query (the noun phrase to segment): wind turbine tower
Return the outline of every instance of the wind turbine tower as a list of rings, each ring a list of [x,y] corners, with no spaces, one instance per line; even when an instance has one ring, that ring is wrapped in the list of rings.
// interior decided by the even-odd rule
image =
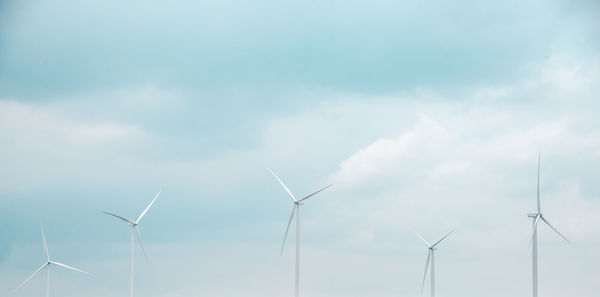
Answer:
[[[135,236],[137,233],[138,240],[141,248],[144,254],[148,266],[151,266],[149,261],[143,245],[140,232],[138,226],[141,220],[145,215],[161,193],[160,190],[151,202],[146,208],[138,217],[135,221],[130,220],[118,215],[112,213],[104,212],[106,214],[110,215],[126,222],[131,228],[131,235],[130,258],[130,269],[129,296],[133,297],[134,266],[135,240]]]
[[[85,274],[91,275],[90,273],[67,265],[62,263],[51,260],[48,249],[42,225],[40,223],[40,228],[41,232],[46,262],[31,275],[20,284],[14,291],[15,292],[25,285],[29,281],[33,278],[43,270],[46,269],[46,279],[45,296],[49,297],[50,281],[50,274],[51,266],[57,266]]]
[[[537,253],[538,253],[537,246],[538,248],[537,239],[537,227],[540,220],[542,221],[567,242],[570,243],[570,241],[564,236],[555,228],[550,224],[548,220],[544,217],[541,211],[540,200],[540,193],[539,189],[540,181],[540,157],[541,153],[538,153],[538,163],[537,186],[537,213],[529,213],[528,217],[532,218],[533,222],[533,230],[530,245],[532,248],[532,283],[533,297],[538,297],[538,266]]]
[[[424,242],[428,249],[428,254],[426,262],[425,271],[423,277],[422,285],[421,290],[421,294],[423,291],[427,273],[429,266],[431,267],[430,272],[431,287],[430,291],[431,297],[435,297],[435,262],[434,253],[437,248],[435,247],[441,242],[452,233],[456,229],[453,229],[444,236],[439,240],[433,244],[429,244],[419,233],[413,230],[420,239]]]
[[[293,205],[292,211],[287,225],[282,245],[280,254],[282,254],[288,232],[295,213],[296,215],[296,244],[295,279],[295,297],[299,297],[300,265],[300,206],[303,205],[303,201],[304,201],[329,187],[333,184],[330,184],[326,186],[311,194],[305,196],[297,200],[289,189],[275,173],[269,169],[270,172],[281,185],[289,195],[291,197]]]

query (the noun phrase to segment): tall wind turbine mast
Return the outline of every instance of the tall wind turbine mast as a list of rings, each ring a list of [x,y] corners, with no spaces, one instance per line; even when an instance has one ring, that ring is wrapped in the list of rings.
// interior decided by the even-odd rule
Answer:
[[[148,266],[151,266],[149,261],[143,245],[140,232],[138,227],[139,223],[159,196],[162,191],[159,191],[149,205],[145,209],[138,217],[135,221],[130,220],[115,214],[107,212],[103,213],[110,215],[126,222],[131,228],[131,235],[130,258],[130,273],[129,292],[129,296],[133,297],[133,291],[134,269],[134,263],[135,241],[135,237],[136,233],[141,248],[144,254]]]
[[[31,275],[20,284],[14,291],[18,290],[43,270],[46,269],[46,281],[45,296],[49,297],[50,279],[50,274],[51,266],[54,265],[85,274],[91,275],[90,273],[67,265],[62,263],[51,260],[48,249],[42,225],[40,223],[40,227],[42,238],[46,262]]]
[[[533,230],[530,245],[532,248],[532,283],[533,297],[538,297],[538,276],[537,253],[537,227],[540,220],[542,221],[567,242],[570,243],[570,241],[564,236],[555,228],[550,224],[548,220],[544,217],[541,211],[540,200],[540,193],[539,189],[540,181],[540,159],[541,151],[538,154],[538,161],[537,184],[537,192],[536,196],[537,200],[537,213],[529,213],[528,216],[533,219]]]
[[[422,283],[421,292],[422,294],[423,292],[426,277],[429,266],[431,267],[430,271],[431,289],[430,288],[431,297],[435,297],[435,274],[434,267],[435,269],[434,260],[434,251],[437,249],[436,246],[452,233],[456,229],[453,229],[444,236],[439,240],[433,244],[429,244],[419,233],[413,230],[420,239],[424,242],[428,249],[428,254]]]
[[[304,201],[329,187],[333,185],[331,184],[326,186],[311,194],[305,196],[297,200],[292,193],[279,177],[275,173],[269,169],[269,171],[281,185],[289,195],[292,200],[293,206],[286,229],[281,249],[280,254],[282,254],[288,232],[295,213],[296,215],[296,244],[295,279],[295,297],[299,297],[300,264],[300,206],[303,205],[303,201]]]

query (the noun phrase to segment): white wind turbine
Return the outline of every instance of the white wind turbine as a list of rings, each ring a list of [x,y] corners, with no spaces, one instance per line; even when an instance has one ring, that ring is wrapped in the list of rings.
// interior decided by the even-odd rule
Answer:
[[[44,251],[46,259],[46,262],[31,275],[20,284],[14,291],[17,291],[29,281],[43,270],[46,269],[46,297],[49,297],[50,279],[50,269],[52,265],[54,265],[65,268],[71,270],[86,274],[91,275],[90,273],[73,267],[69,266],[65,264],[54,261],[50,259],[49,253],[42,225],[40,223],[40,228],[42,236]]]
[[[538,279],[537,256],[537,226],[540,220],[544,222],[547,225],[560,236],[569,243],[571,242],[551,225],[541,212],[540,201],[539,187],[540,167],[540,153],[538,153],[538,164],[537,187],[537,213],[529,213],[528,216],[533,219],[533,231],[530,243],[530,245],[532,248],[532,280],[533,284],[532,288],[533,292],[533,297],[538,297]]]
[[[423,291],[426,277],[429,266],[431,266],[430,278],[431,280],[431,288],[430,292],[432,297],[436,296],[435,295],[435,278],[434,267],[435,269],[434,260],[434,251],[437,249],[436,246],[452,233],[456,229],[454,229],[449,232],[443,237],[432,245],[431,245],[417,232],[413,230],[417,235],[426,245],[428,249],[428,254],[426,262],[425,270],[422,283],[421,294]]]
[[[286,229],[280,253],[282,254],[285,243],[287,236],[294,214],[296,214],[296,244],[295,279],[295,297],[299,297],[299,290],[300,268],[300,206],[303,205],[303,201],[309,198],[333,185],[331,184],[326,186],[311,194],[305,196],[297,200],[288,188],[274,172],[269,169],[270,173],[275,177],[285,190],[290,196],[294,204],[292,210]]]
[[[129,295],[131,297],[133,297],[133,290],[134,268],[134,261],[135,239],[135,234],[137,234],[140,246],[144,254],[148,266],[151,266],[147,256],[142,242],[140,233],[138,227],[140,221],[148,211],[157,199],[161,192],[160,190],[150,204],[146,208],[139,216],[137,220],[133,221],[112,213],[104,212],[105,213],[127,222],[131,228],[131,238],[130,261],[130,272]]]

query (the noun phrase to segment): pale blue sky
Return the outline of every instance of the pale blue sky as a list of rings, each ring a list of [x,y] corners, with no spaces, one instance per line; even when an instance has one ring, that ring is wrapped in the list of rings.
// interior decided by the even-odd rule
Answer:
[[[39,1],[0,1],[0,249],[0,295],[10,291],[43,262],[38,223],[43,220],[52,254],[62,261],[95,273],[93,279],[54,270],[52,293],[63,296],[123,296],[127,293],[128,235],[126,226],[100,212],[108,210],[135,219],[160,188],[164,191],[140,227],[155,272],[149,273],[138,249],[136,291],[141,296],[288,296],[293,290],[293,256],[291,247],[280,258],[279,247],[291,206],[286,194],[264,168],[273,168],[298,196],[332,182],[335,186],[306,203],[303,214],[304,244],[302,291],[311,296],[418,296],[427,251],[407,227],[417,228],[431,241],[456,225],[458,229],[437,253],[438,296],[530,296],[529,221],[525,214],[535,210],[536,150],[542,149],[542,208],[554,225],[576,243],[568,245],[547,230],[540,231],[540,291],[545,296],[590,296],[599,291],[600,243],[600,188],[596,179],[600,161],[600,103],[600,6],[597,1],[420,1],[415,3],[396,1],[168,1]],[[37,278],[14,297],[43,294],[43,278]]]

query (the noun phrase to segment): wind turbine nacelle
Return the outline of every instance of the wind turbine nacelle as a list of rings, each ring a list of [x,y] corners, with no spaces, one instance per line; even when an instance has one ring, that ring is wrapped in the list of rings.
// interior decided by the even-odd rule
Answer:
[[[528,213],[527,216],[533,218],[537,217],[539,215],[536,213]]]

